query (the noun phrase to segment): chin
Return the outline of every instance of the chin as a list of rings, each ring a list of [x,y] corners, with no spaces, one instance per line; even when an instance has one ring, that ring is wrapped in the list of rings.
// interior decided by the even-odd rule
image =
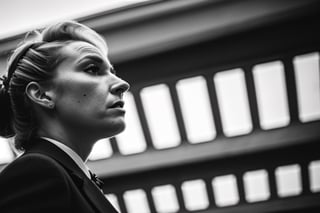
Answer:
[[[112,123],[112,125],[109,124],[106,128],[103,128],[103,133],[101,133],[105,136],[103,137],[111,137],[115,136],[119,134],[125,130],[126,126],[125,122],[119,122],[115,123]],[[112,128],[109,127],[112,126]]]
[[[121,126],[116,132],[115,132],[113,136],[114,136],[121,133],[125,130],[126,125]]]

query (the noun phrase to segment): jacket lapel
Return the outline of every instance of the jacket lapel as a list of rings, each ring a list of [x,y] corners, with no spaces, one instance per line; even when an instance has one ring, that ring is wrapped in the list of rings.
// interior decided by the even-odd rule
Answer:
[[[25,154],[30,153],[40,153],[50,157],[54,159],[62,165],[66,170],[71,177],[75,184],[80,188],[84,195],[87,199],[98,212],[109,213],[117,213],[117,211],[105,197],[103,193],[99,190],[95,184],[91,181],[68,155],[60,149],[51,143],[43,139],[36,139],[34,146],[27,150]]]
[[[95,207],[102,212],[107,213],[119,213],[105,197],[101,191],[97,187],[93,182],[86,178],[83,189],[85,193],[84,193],[91,202]],[[95,194],[99,195],[97,196],[91,196]]]

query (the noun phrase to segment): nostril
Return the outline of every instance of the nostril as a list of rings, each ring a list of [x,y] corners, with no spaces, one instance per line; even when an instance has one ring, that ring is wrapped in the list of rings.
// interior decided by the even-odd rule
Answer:
[[[124,88],[124,92],[128,91],[130,87],[129,83],[125,82]]]
[[[130,86],[126,81],[123,81],[121,86],[120,87],[122,93],[123,93],[129,90]]]
[[[113,86],[112,91],[112,92],[116,94],[120,94],[124,93],[129,90],[130,86],[127,82],[123,81],[122,82]]]

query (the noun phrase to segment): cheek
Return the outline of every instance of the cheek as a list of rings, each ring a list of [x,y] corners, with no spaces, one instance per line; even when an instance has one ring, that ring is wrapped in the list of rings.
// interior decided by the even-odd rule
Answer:
[[[96,87],[82,87],[81,89],[79,88],[76,92],[75,90],[73,94],[74,103],[75,101],[77,105],[78,103],[80,107],[85,108],[93,108],[99,106],[100,106],[104,103],[106,98],[105,94]]]
[[[107,99],[108,94],[107,90],[104,86],[94,85],[89,85],[83,87],[77,91],[77,96],[78,100],[77,100],[81,105],[81,103],[91,105],[97,105],[105,103]]]
[[[59,87],[58,95],[58,99],[66,103],[73,104],[77,104],[82,106],[80,107],[85,107],[89,105],[92,107],[95,101],[96,103],[97,104],[101,104],[102,101],[105,100],[107,92],[104,92],[105,88],[104,88],[98,84],[94,83],[85,83],[87,84],[76,82],[69,82],[67,81],[62,84]]]

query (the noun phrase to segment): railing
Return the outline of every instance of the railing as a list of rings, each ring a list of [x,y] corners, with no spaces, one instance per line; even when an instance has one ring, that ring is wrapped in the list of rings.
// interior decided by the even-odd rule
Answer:
[[[294,147],[290,149],[281,149],[273,151],[242,156],[220,160],[186,164],[186,165],[147,171],[131,175],[111,178],[105,180],[107,193],[112,193],[111,199],[119,206],[122,212],[221,212],[265,212],[304,211],[309,212],[319,210],[319,158],[318,145],[314,144],[307,147]],[[308,153],[307,157],[300,153]]]

